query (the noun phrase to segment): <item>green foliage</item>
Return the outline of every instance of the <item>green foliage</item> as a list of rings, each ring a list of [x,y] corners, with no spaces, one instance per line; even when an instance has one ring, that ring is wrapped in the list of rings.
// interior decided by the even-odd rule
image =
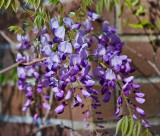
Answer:
[[[99,14],[101,14],[103,9],[104,1],[105,0],[99,0],[96,6],[96,12]]]
[[[17,0],[13,0],[11,5],[14,11],[17,12],[20,5],[20,2]]]
[[[84,0],[84,2],[86,5],[87,6],[88,6],[92,4],[92,0]]]
[[[146,133],[146,132],[142,132],[142,124],[138,121],[134,121],[134,120],[130,115],[129,117],[127,116],[125,117],[124,117],[120,120],[118,122],[116,127],[116,131],[115,136],[118,135],[118,134],[121,130],[122,135],[125,136],[140,136],[144,133]],[[149,132],[149,131],[147,132],[148,134]],[[145,131],[147,131],[146,129]]]
[[[10,70],[7,74],[4,74],[6,75],[0,74],[0,85],[4,85],[5,84],[10,80],[11,80],[11,78],[15,85],[17,83],[18,79],[18,78],[17,74],[16,69],[14,69]]]
[[[36,27],[39,29],[44,26],[46,17],[46,14],[43,12],[37,12],[33,15],[35,16],[34,25]]]
[[[9,31],[14,31],[14,33],[18,33],[23,35],[24,33],[24,31],[22,30],[23,29],[18,26],[11,26],[7,29],[9,29]]]
[[[145,13],[146,11],[145,7],[141,5],[140,5],[138,9],[136,11],[135,15],[138,16]]]
[[[118,121],[116,128],[116,131],[115,136],[117,135],[120,130],[121,129],[124,118],[122,118],[122,119]]]
[[[143,19],[142,19],[140,23],[136,24],[130,24],[128,25],[132,28],[148,28],[153,29],[153,27],[154,27],[152,23],[147,20]]]
[[[3,5],[5,1],[6,0],[0,0],[0,7],[1,9]]]
[[[128,126],[129,128],[128,124],[129,126],[129,121],[127,117],[126,116],[123,120],[121,130],[123,136],[127,134],[127,130],[129,129]]]
[[[61,2],[58,0],[48,0],[48,2],[54,6],[56,6]]]
[[[11,0],[8,0],[4,2],[5,9],[6,9],[10,6],[11,2]]]

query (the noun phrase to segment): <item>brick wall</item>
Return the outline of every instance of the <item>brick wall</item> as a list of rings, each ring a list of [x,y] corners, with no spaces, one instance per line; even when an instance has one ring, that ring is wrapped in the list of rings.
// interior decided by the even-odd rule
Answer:
[[[21,109],[25,100],[23,92],[18,91],[16,87],[5,86],[1,87],[0,94],[1,94],[0,105],[1,105],[0,110],[1,115],[0,120],[2,121],[0,124],[0,135],[5,136],[16,135],[20,134],[21,135],[27,135],[34,130],[36,130],[36,124],[28,125],[32,122],[18,121],[14,120],[14,117],[25,117],[24,119],[28,120],[31,119],[31,114],[29,111],[26,113],[22,112]],[[127,54],[133,61],[133,63],[138,69],[132,74],[136,77],[136,81],[142,85],[141,91],[145,93],[146,102],[141,106],[146,112],[147,117],[150,121],[151,125],[158,126],[160,122],[159,118],[160,114],[160,107],[159,109],[160,101],[160,78],[157,74],[155,70],[145,60],[139,57],[131,51],[126,47],[123,48],[123,54]],[[142,54],[144,56],[148,59],[152,61],[153,59],[153,50],[150,44],[146,35],[143,30],[136,29],[132,29],[123,23],[128,16],[132,22],[137,22],[136,18],[131,16],[129,10],[125,10],[122,18],[120,19],[117,15],[119,10],[116,6],[116,13],[115,11],[111,13],[107,12],[107,10],[104,10],[103,15],[103,19],[107,19],[112,26],[116,26],[118,28],[118,32],[121,36],[122,41],[129,47],[138,53]],[[58,116],[53,113],[55,112],[50,112],[50,119],[57,119],[50,122],[60,124],[63,122],[65,126],[66,125],[73,126],[65,120],[69,120],[72,118],[74,123],[74,128],[79,130],[83,129],[83,131],[80,131],[83,136],[85,131],[86,131],[83,127],[82,122],[75,122],[83,119],[83,114],[81,114],[81,109],[77,108],[72,110],[72,117],[68,107],[67,107],[64,114]],[[103,115],[104,121],[108,123],[108,128],[113,128],[107,131],[115,132],[112,129],[116,126],[109,121],[115,118],[113,115],[115,107],[114,96],[112,96],[110,102],[106,104],[102,104],[101,109],[99,109],[103,111],[102,117]],[[3,58],[2,65],[4,67],[11,65],[13,61],[9,51],[3,44],[7,42],[0,36],[0,43],[1,41],[0,50],[0,54]],[[14,24],[17,23],[17,20],[10,17],[6,18],[4,16],[0,16],[0,24],[2,24],[4,30],[10,25],[10,23]],[[73,8],[71,3],[69,3],[65,6],[68,7],[68,11]],[[8,121],[5,119],[6,115],[9,115],[8,120],[13,123],[2,123]],[[13,39],[15,39],[15,36],[12,36],[10,32],[5,32]],[[158,64],[160,68],[159,58],[160,54],[160,50],[158,49]],[[149,1],[145,1],[147,7],[152,8],[148,2]],[[152,38],[153,39],[158,35],[153,35]],[[96,23],[98,29],[100,24]],[[147,15],[146,18],[150,18]],[[97,85],[96,88],[100,88]],[[52,135],[51,133],[46,135]],[[15,118],[18,120],[20,118]],[[160,129],[155,129],[155,131]],[[8,22],[7,24],[4,22]],[[156,0],[153,1],[156,2]],[[14,133],[8,133],[13,132]]]

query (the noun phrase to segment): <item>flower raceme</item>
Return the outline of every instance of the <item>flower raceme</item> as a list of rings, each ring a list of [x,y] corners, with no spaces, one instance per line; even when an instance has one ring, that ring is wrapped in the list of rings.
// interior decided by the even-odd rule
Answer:
[[[16,46],[19,50],[29,50],[33,52],[33,55],[27,56],[23,56],[19,53],[17,56],[16,61],[20,61],[29,62],[37,56],[42,58],[45,57],[46,59],[28,66],[19,66],[17,69],[19,79],[18,84],[19,90],[23,90],[26,95],[27,100],[23,107],[23,111],[26,111],[33,103],[37,103],[38,106],[36,111],[40,108],[44,108],[46,110],[52,110],[53,108],[49,103],[49,97],[45,90],[51,87],[50,91],[53,91],[55,99],[61,104],[53,110],[58,114],[64,113],[65,108],[69,103],[70,98],[73,102],[72,107],[75,108],[79,106],[83,107],[85,106],[85,102],[88,98],[92,100],[91,108],[99,110],[98,109],[101,105],[101,103],[97,96],[102,95],[104,103],[108,102],[114,91],[118,91],[119,95],[117,99],[117,110],[114,112],[118,119],[122,118],[120,111],[123,105],[129,104],[131,109],[129,109],[134,118],[139,118],[136,116],[143,116],[145,115],[144,111],[133,102],[130,97],[130,94],[134,94],[136,102],[142,105],[145,101],[143,93],[139,92],[140,85],[134,83],[134,76],[127,77],[128,74],[133,72],[134,70],[131,64],[131,60],[125,55],[121,55],[121,52],[124,45],[116,33],[116,29],[109,26],[109,22],[103,21],[101,33],[97,34],[93,25],[93,21],[96,21],[100,16],[97,14],[89,11],[87,19],[81,23],[75,22],[70,18],[66,17],[60,20],[56,18],[52,18],[50,22],[50,27],[52,34],[47,33],[47,27],[44,26],[41,30],[37,30],[36,27],[33,31],[38,37],[31,42],[28,35],[18,35],[17,38],[20,43]],[[43,101],[41,106],[36,102],[35,93],[41,96]],[[84,120],[87,121],[91,117],[89,109],[86,109]],[[36,89],[35,91],[33,86],[27,79],[32,77],[35,80]],[[94,87],[97,82],[102,88],[97,91]],[[149,126],[145,120],[141,120],[145,126]],[[38,117],[38,112],[36,112],[34,117],[36,121]],[[35,41],[39,41],[37,46],[32,46]],[[101,115],[101,111],[96,111],[95,114]],[[97,67],[92,69],[92,63]],[[119,90],[115,89],[117,85],[119,85]],[[81,91],[77,93],[77,89]],[[100,116],[98,120],[102,119]]]

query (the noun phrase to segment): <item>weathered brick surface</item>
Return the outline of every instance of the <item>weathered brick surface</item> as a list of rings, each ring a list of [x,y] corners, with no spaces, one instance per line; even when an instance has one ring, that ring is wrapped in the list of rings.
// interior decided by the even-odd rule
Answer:
[[[7,87],[3,87],[2,90],[2,113],[3,115],[7,114],[12,115],[25,115],[25,113],[21,110],[23,106],[25,100],[23,92],[17,90],[16,87],[12,87],[8,86]]]
[[[143,74],[147,76],[155,75],[157,74],[156,72],[151,66],[148,62],[141,57],[140,57],[136,54],[131,51],[126,47],[124,46],[122,54],[125,54],[129,56],[132,60],[132,63],[139,69],[136,69],[137,71],[133,73],[133,75],[138,76],[142,76]],[[142,55],[147,59],[152,61],[153,63],[153,52],[154,54],[152,46],[148,43],[147,42],[145,43],[136,41],[134,42],[125,42],[125,45],[134,50],[135,51],[137,52],[135,53],[140,53]],[[158,60],[159,60],[159,56],[157,55],[158,56]]]

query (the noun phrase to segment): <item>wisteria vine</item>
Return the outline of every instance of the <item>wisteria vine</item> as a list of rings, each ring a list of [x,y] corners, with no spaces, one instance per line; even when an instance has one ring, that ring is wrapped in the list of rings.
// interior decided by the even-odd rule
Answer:
[[[17,47],[22,53],[17,55],[16,62],[24,62],[21,64],[29,64],[27,65],[19,65],[17,69],[19,79],[18,84],[18,88],[24,92],[27,99],[22,109],[25,112],[33,103],[37,105],[37,108],[42,108],[48,111],[54,109],[48,104],[49,97],[44,90],[49,87],[54,92],[54,96],[57,101],[60,101],[60,105],[53,110],[58,114],[63,113],[70,99],[72,99],[73,103],[72,107],[75,108],[79,106],[83,107],[88,98],[92,98],[92,109],[98,109],[101,105],[98,96],[102,94],[104,103],[109,102],[111,96],[114,91],[118,91],[117,108],[114,115],[117,116],[117,120],[121,119],[125,113],[120,112],[123,106],[126,105],[130,115],[135,119],[141,120],[145,127],[149,127],[148,122],[143,119],[145,113],[135,102],[142,104],[145,102],[144,96],[145,94],[139,91],[141,85],[134,83],[134,77],[128,75],[134,71],[134,69],[131,65],[131,59],[125,55],[121,55],[122,49],[124,45],[116,33],[116,29],[109,26],[109,22],[105,21],[103,22],[101,32],[96,34],[93,22],[101,16],[89,10],[88,17],[83,23],[78,22],[74,23],[72,19],[68,17],[60,18],[52,18],[50,21],[50,30],[52,34],[48,31],[46,26],[45,26],[39,30],[35,27],[33,31],[36,37],[32,42],[28,35],[16,35],[19,42]],[[91,116],[91,111],[88,109],[83,112],[85,114],[84,121],[90,120]],[[36,100],[35,91],[42,97],[43,102],[39,104]],[[37,87],[34,91],[34,86],[29,83],[27,79],[33,78]],[[101,86],[100,90],[93,89],[96,82]],[[39,118],[38,109],[34,116],[35,121]],[[30,51],[30,55],[26,55],[22,52],[26,50]],[[96,114],[100,116],[101,112],[97,110]],[[129,95],[134,95],[134,99],[130,98]],[[79,89],[81,94],[76,91]],[[36,61],[38,59],[41,61]],[[29,63],[34,61],[34,63]]]

